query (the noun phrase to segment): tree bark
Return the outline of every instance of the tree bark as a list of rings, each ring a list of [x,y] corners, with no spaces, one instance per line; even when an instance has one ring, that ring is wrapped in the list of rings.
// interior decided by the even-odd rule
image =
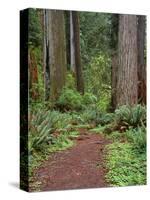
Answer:
[[[126,105],[131,105],[131,106],[138,103],[138,89],[137,85],[138,81],[137,70],[137,17],[134,15],[120,15],[119,20],[119,53],[118,51],[119,57],[118,75],[117,88],[117,106]]]
[[[111,69],[111,111],[114,111],[116,109],[117,103],[116,97],[117,93],[117,79],[118,63],[118,58],[117,53],[115,50],[112,54],[112,58],[110,59],[112,59],[111,63],[112,61],[111,66],[112,64]]]
[[[117,101],[116,100],[117,84],[117,79],[118,63],[118,53],[117,55],[118,49],[118,29],[119,19],[119,15],[117,14],[112,14],[111,29],[111,45],[110,43],[112,53],[111,58],[111,90],[112,88],[111,93],[111,111],[114,111],[116,108]]]
[[[72,11],[70,11],[70,60],[71,70],[74,74],[75,72],[75,44],[74,41],[75,43],[74,38],[74,33],[73,24]]]
[[[50,78],[49,61],[49,37],[48,39],[49,33],[49,18],[48,13],[49,11],[44,9],[43,12],[43,19],[44,17],[43,22],[44,26],[43,41],[43,69],[44,79],[45,95],[45,100],[48,100],[50,96]]]
[[[47,62],[46,62],[49,67],[50,87],[49,93],[51,95],[49,96],[52,101],[55,101],[58,97],[65,83],[66,67],[66,52],[65,33],[65,28],[64,15],[64,11],[52,10],[47,10],[48,20],[47,25],[48,23],[47,36],[47,50],[46,48],[47,56]]]
[[[72,15],[73,27],[74,38],[75,54],[75,64],[76,76],[77,86],[77,90],[82,94],[84,94],[84,84],[82,70],[81,62],[80,51],[80,32],[79,17],[78,12],[74,11],[72,11]]]
[[[29,59],[28,57],[29,61],[29,87],[31,91],[31,97],[33,100],[37,100],[39,96],[39,92],[37,87],[38,83],[38,72],[37,65],[34,53],[34,51],[35,50],[31,49],[29,51]]]
[[[146,104],[146,66],[144,57],[145,45],[145,33],[146,25],[145,16],[138,16],[138,29],[137,36],[138,52],[138,102],[141,103]]]

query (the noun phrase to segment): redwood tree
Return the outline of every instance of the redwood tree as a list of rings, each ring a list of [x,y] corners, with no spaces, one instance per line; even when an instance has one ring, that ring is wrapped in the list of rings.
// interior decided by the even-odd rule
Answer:
[[[146,25],[145,16],[138,16],[138,26],[137,37],[138,53],[138,102],[146,104],[146,66],[144,57],[145,45],[145,33]]]
[[[119,18],[119,39],[118,48],[119,46],[118,53],[119,62],[118,69],[117,92],[116,94],[117,106],[124,105],[131,105],[131,106],[138,103],[138,89],[137,85],[138,81],[137,70],[137,25],[137,19],[136,15],[120,15]]]
[[[72,24],[71,28],[72,30],[72,34],[74,35],[71,35],[73,42],[71,44],[73,45],[72,50],[73,52],[71,53],[72,59],[71,57],[72,61],[72,65],[76,64],[75,65],[75,72],[77,85],[77,89],[82,95],[84,92],[84,84],[82,70],[81,62],[80,49],[80,30],[79,17],[79,13],[76,11],[72,11],[70,17],[71,15]]]
[[[44,39],[45,47],[44,45],[44,50],[45,76],[46,96],[47,100],[49,98],[53,101],[57,99],[65,83],[66,65],[66,53],[65,32],[64,11],[52,10],[45,10],[44,17],[44,21],[45,31],[44,35],[45,35]]]
[[[73,22],[72,11],[70,11],[70,60],[71,70],[74,74],[75,72],[75,46],[74,35]]]
[[[117,75],[118,67],[118,53],[117,55],[118,49],[118,31],[119,15],[117,14],[112,14],[111,19],[111,43],[110,45],[112,54],[111,52],[111,89],[112,87],[111,96],[111,107],[112,111],[115,110],[116,106],[116,95],[117,89],[116,91],[117,87],[117,79],[118,73]]]

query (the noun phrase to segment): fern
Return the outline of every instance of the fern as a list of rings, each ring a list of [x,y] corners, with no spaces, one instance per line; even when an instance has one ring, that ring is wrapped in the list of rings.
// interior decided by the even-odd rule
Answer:
[[[134,127],[141,126],[143,122],[145,125],[146,123],[146,108],[144,106],[138,105],[137,105],[133,107],[125,105],[121,107],[115,111],[115,119],[117,123],[121,125],[125,125]]]
[[[52,133],[56,128],[56,123],[58,122],[59,118],[58,112],[56,111],[42,111],[40,110],[36,113],[32,113],[32,118],[30,122],[29,131],[29,154],[30,154],[35,150],[42,150],[42,145],[51,143],[53,139],[52,134]]]

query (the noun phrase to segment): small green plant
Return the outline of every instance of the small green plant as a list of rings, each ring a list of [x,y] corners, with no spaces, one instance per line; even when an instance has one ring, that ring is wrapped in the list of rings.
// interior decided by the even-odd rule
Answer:
[[[105,113],[107,114],[102,114],[99,121],[101,125],[104,125],[112,123],[114,120],[114,116],[115,118],[114,113]]]
[[[59,137],[54,139],[54,144],[49,148],[49,152],[53,152],[67,149],[68,148],[73,146],[74,142],[73,141],[69,139],[67,134],[62,133],[62,134],[59,135]]]
[[[87,92],[83,95],[83,104],[86,105],[91,104],[95,104],[97,102],[97,98],[94,94]]]
[[[67,88],[64,88],[57,102],[57,106],[59,107],[63,110],[78,110],[82,109],[82,96],[75,90]]]
[[[113,131],[111,134],[107,134],[106,138],[107,137],[109,139],[113,140],[114,142],[119,141],[120,141],[120,139],[125,135],[117,131]]]
[[[104,130],[105,130],[105,126],[102,126],[100,125],[92,129],[90,129],[90,132],[93,132],[99,134],[103,134]]]
[[[32,114],[30,113],[29,133],[29,154],[33,152],[35,150],[41,150],[43,149],[43,145],[50,144],[52,141],[52,132],[57,128],[55,128],[57,121],[58,123],[59,117],[58,112],[56,111],[43,111],[39,110],[37,113],[33,112]]]
[[[104,89],[101,91],[101,93],[99,97],[99,101],[97,103],[97,107],[101,112],[106,113],[109,107],[110,103],[111,95],[110,90],[108,91]]]
[[[139,127],[135,129],[129,129],[129,130],[125,132],[125,136],[126,136],[129,142],[133,143],[134,147],[134,149],[135,149],[139,152],[141,153],[145,151],[146,151],[146,127],[144,126],[140,127]]]
[[[139,156],[135,150],[133,149],[133,145],[129,143],[125,143],[115,142],[112,144],[110,144],[106,146],[107,152],[106,161],[108,172],[106,176],[108,182],[113,186],[126,186],[137,185],[146,184],[146,154],[144,153]]]
[[[75,88],[75,79],[72,73],[67,73],[66,80],[65,88],[66,86],[66,88],[74,90]]]
[[[143,105],[142,107],[139,103],[139,105],[137,105],[133,107],[125,105],[120,107],[119,109],[116,109],[115,114],[115,119],[118,124],[123,125],[134,127],[141,126],[143,123],[146,124],[146,109]]]
[[[94,107],[96,106],[90,106],[84,110],[80,115],[84,122],[87,123],[93,123],[98,124],[99,120],[101,116],[101,113]]]

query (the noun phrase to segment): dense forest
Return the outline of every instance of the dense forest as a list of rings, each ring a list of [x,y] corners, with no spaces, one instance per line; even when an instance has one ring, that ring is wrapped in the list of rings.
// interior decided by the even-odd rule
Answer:
[[[29,122],[29,142],[28,147],[29,163],[30,191],[42,190],[116,186],[124,186],[146,184],[146,17],[139,15],[113,14],[104,13],[69,11],[34,9],[29,9],[28,61],[29,89],[29,114],[28,118]],[[60,167],[59,172],[55,169]],[[74,175],[72,170],[77,171]],[[65,161],[59,161],[64,158]],[[74,156],[78,153],[78,157]],[[79,164],[85,162],[85,164]]]

